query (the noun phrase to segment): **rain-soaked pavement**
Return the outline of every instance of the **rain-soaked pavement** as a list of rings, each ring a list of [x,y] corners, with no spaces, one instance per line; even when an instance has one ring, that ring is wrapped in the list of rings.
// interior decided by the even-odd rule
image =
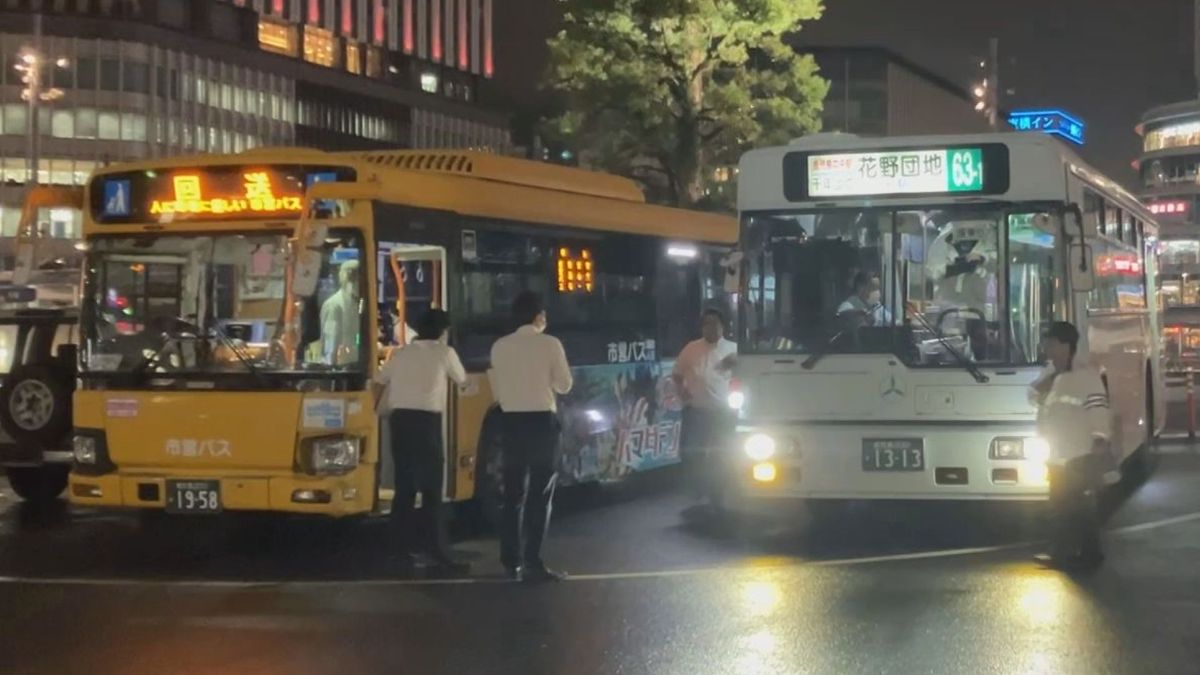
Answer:
[[[1106,567],[1090,575],[1068,576],[1028,562],[1043,528],[1037,507],[1008,504],[875,504],[817,524],[798,506],[749,517],[728,528],[710,527],[668,471],[619,489],[576,490],[561,499],[545,557],[574,575],[564,583],[533,585],[502,581],[492,538],[466,533],[457,549],[476,566],[469,579],[440,579],[406,573],[388,549],[385,522],[339,523],[278,518],[158,519],[68,511],[33,513],[7,495],[0,499],[0,670],[4,673],[686,673],[1191,673],[1200,656],[1200,452],[1175,446],[1150,481],[1110,501]]]

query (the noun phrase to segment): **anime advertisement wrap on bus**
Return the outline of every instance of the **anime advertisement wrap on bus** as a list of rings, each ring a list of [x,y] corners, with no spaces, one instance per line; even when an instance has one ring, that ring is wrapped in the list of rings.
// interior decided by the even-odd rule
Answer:
[[[681,404],[671,377],[671,364],[654,361],[642,361],[573,368],[575,381],[573,389],[562,401],[563,433],[560,448],[560,477],[566,484],[618,480],[634,473],[672,464],[678,462],[681,421]]]

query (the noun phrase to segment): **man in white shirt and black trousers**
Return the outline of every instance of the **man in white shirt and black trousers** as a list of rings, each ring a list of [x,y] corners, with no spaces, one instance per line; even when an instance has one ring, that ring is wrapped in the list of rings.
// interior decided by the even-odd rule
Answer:
[[[1057,321],[1050,325],[1043,338],[1043,349],[1050,362],[1045,371],[1030,386],[1030,400],[1038,406],[1037,425],[1038,433],[1048,444],[1050,451],[1048,464],[1049,500],[1053,520],[1050,551],[1036,558],[1047,566],[1073,569],[1095,568],[1103,562],[1096,501],[1096,494],[1103,485],[1120,479],[1110,449],[1110,413],[1106,388],[1101,375],[1079,352],[1079,332],[1072,323]]]
[[[450,321],[447,312],[430,308],[420,320],[415,341],[396,350],[376,376],[374,392],[377,403],[386,411],[395,468],[395,496],[392,507],[392,517],[404,547],[411,553],[428,552],[441,571],[460,574],[468,572],[470,566],[453,560],[450,553],[442,505],[446,459],[443,440],[443,415],[448,397],[448,379],[461,386],[467,382],[467,375],[456,351],[446,343]],[[421,493],[424,537],[418,536],[421,528],[414,510],[415,496]]]
[[[547,319],[541,296],[526,290],[513,302],[513,314],[519,326],[515,332],[497,340],[491,351],[491,385],[500,408],[503,457],[504,503],[500,536],[502,562],[511,578],[530,581],[561,580],[564,575],[547,568],[541,558],[541,546],[548,528],[556,476],[555,471],[560,430],[555,396],[569,393],[573,381],[563,346],[558,339],[545,334]]]

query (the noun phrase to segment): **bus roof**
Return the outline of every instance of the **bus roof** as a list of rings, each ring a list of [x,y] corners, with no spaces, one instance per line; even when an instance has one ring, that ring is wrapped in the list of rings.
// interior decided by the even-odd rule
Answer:
[[[248,160],[265,164],[304,164],[353,167],[359,176],[355,194],[367,193],[378,201],[479,217],[521,221],[593,230],[639,234],[716,243],[734,243],[737,239],[737,220],[728,216],[648,204],[635,182],[613,175],[474,151],[436,150],[401,150],[358,152],[330,152],[301,148],[262,148],[232,155],[198,155],[117,164],[97,171],[93,178],[130,171],[182,169],[192,167],[247,164]],[[148,226],[161,227],[159,223],[140,223],[132,225],[103,225],[104,232],[143,230]],[[230,223],[205,223],[204,228],[229,229]]]
[[[756,149],[744,154],[739,165],[739,183],[738,206],[740,211],[748,211],[843,206],[883,205],[902,206],[936,203],[977,203],[989,201],[1022,201],[1069,202],[1066,177],[1070,173],[1102,190],[1111,198],[1149,222],[1154,218],[1133,194],[1089,165],[1061,141],[1040,133],[1012,132],[986,134],[879,137],[860,137],[852,134],[828,133],[797,139],[788,145]],[[1004,192],[986,195],[966,193],[817,198],[802,200],[789,200],[785,194],[782,169],[785,157],[794,153],[848,153],[926,148],[948,148],[1000,144],[1007,148],[1009,155],[1009,185]]]

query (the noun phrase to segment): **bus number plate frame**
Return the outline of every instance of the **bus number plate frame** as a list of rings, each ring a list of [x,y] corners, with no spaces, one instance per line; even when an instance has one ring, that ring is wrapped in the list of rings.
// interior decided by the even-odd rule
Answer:
[[[166,511],[170,513],[189,514],[216,514],[222,511],[220,480],[168,480],[166,484]]]
[[[924,471],[926,467],[923,438],[867,438],[862,440],[862,470],[868,472],[917,472]]]

